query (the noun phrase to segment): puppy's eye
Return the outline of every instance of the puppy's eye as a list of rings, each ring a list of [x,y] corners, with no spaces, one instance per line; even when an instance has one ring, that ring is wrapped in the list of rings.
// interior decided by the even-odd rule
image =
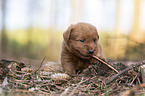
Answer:
[[[84,40],[80,40],[80,42],[84,42]]]
[[[94,39],[93,41],[95,44],[96,40],[96,39]]]

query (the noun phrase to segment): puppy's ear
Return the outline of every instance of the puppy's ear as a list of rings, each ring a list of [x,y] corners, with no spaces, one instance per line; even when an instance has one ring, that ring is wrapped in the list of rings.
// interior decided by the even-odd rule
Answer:
[[[98,39],[99,41],[99,34],[97,34]]]
[[[68,29],[63,33],[63,37],[66,42],[70,39],[70,37],[72,30],[72,26],[74,25],[70,25]]]
[[[98,41],[99,39],[99,35],[97,29],[95,27],[95,32],[96,30]]]

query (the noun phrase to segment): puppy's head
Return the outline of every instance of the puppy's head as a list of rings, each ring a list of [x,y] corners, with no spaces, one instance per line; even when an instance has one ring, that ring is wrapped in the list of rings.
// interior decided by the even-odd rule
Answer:
[[[70,25],[70,27],[64,32],[63,36],[65,43],[66,41],[67,47],[72,54],[73,52],[73,54],[85,59],[89,59],[92,55],[97,54],[98,50],[97,47],[97,43],[99,39],[99,36],[96,29],[93,25],[86,23],[78,23],[74,25]]]

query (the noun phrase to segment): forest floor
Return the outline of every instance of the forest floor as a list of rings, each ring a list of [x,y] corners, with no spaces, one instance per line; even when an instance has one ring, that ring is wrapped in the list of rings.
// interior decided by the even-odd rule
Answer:
[[[145,95],[145,78],[144,73],[145,75],[145,71],[144,64],[145,66],[145,61],[135,62],[108,62],[108,64],[112,66],[114,69],[111,68],[107,66],[103,63],[98,61],[99,62],[94,65],[90,66],[81,73],[74,77],[68,75],[68,74],[64,73],[60,70],[52,69],[47,66],[54,65],[60,67],[58,63],[50,62],[49,61],[46,65],[43,61],[41,62],[40,62],[39,66],[32,66],[36,64],[29,65],[21,62],[20,62],[12,60],[0,60],[0,85],[1,83],[0,91],[0,95],[9,96],[9,95],[13,96],[28,95],[32,95],[39,96],[42,94],[43,96],[47,95],[62,96],[70,96],[74,95],[79,96],[85,95],[86,96],[94,95],[105,96],[119,96],[117,95],[124,96]]]

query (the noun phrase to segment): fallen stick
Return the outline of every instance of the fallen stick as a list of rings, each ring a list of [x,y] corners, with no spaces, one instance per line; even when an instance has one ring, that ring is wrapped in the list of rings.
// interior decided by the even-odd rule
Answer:
[[[105,82],[105,84],[108,84],[115,80],[121,75],[126,72],[132,69],[133,68],[139,67],[140,66],[144,64],[145,63],[140,63],[142,64],[138,64],[134,66],[131,66],[123,70],[114,76],[110,79]]]
[[[70,88],[74,87],[75,85],[78,85],[74,88],[71,93],[70,92],[68,96],[73,96],[78,87],[83,83],[87,81],[96,78],[96,76],[93,77],[89,79],[84,80],[84,77],[82,77],[81,81],[78,84],[75,84],[70,87],[67,87],[62,93],[60,96],[67,96],[68,92],[70,91]],[[84,80],[84,81],[83,80]]]
[[[37,73],[42,66],[44,59],[45,61],[46,55],[41,62],[40,66],[33,72],[36,73]]]
[[[114,70],[115,72],[119,73],[116,69],[106,62],[97,57],[98,56],[94,56],[92,57],[98,60],[109,67],[110,68]]]
[[[82,77],[81,81],[80,81],[70,94],[67,96],[73,96],[78,87],[83,83],[94,78],[96,78],[96,76],[93,77],[89,79],[87,79],[83,81],[84,77]]]

